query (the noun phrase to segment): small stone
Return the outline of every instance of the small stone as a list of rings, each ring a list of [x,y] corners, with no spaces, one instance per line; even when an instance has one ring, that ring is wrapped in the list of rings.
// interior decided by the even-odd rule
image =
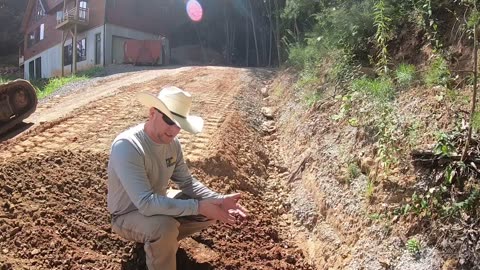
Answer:
[[[264,88],[260,88],[262,89],[260,90],[262,95],[265,97],[269,96],[268,95],[268,91],[266,87],[262,87]]]
[[[31,255],[36,255],[40,253],[40,250],[38,249],[34,249],[33,251],[32,249]]]
[[[276,129],[275,125],[275,121],[267,121],[262,124],[262,130],[266,133],[273,133]]]
[[[2,249],[2,253],[6,254],[10,251],[9,250],[5,248],[6,249]]]
[[[272,107],[262,107],[261,109],[261,113],[268,119],[273,119],[273,118],[275,111]]]

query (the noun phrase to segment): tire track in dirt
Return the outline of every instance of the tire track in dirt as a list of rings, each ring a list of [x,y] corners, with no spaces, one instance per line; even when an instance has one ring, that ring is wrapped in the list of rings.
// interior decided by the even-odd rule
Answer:
[[[11,146],[1,147],[0,159],[4,159],[18,155],[29,155],[35,153],[39,153],[61,149],[74,150],[79,149],[97,151],[108,151],[111,143],[116,135],[123,130],[145,119],[144,109],[136,101],[135,94],[143,91],[156,92],[160,85],[166,85],[174,83],[177,77],[183,78],[190,73],[184,72],[179,76],[176,71],[171,74],[161,74],[160,78],[158,70],[156,76],[149,75],[150,81],[142,83],[132,83],[129,79],[126,87],[117,88],[116,92],[83,106],[71,112],[56,122],[44,124],[42,125],[52,125],[45,129],[41,128],[38,132],[34,131],[20,136],[15,140],[20,142]],[[79,99],[77,94],[65,102],[68,103]],[[55,112],[46,112],[50,116],[55,114]],[[134,77],[133,81],[139,78],[141,74]],[[84,93],[85,96],[90,93]],[[121,85],[120,81],[117,85]]]
[[[203,116],[205,123],[205,131],[197,136],[182,132],[180,137],[192,170],[196,176],[217,191],[227,193],[241,191],[245,193],[245,204],[253,213],[252,218],[230,228],[216,225],[196,237],[195,241],[205,246],[213,255],[205,260],[205,268],[193,260],[191,267],[183,266],[182,270],[193,269],[312,269],[305,261],[301,251],[281,236],[279,224],[271,211],[272,203],[261,196],[266,192],[264,182],[268,176],[266,169],[268,162],[267,151],[256,133],[250,128],[242,113],[237,113],[236,95],[254,96],[255,78],[247,75],[246,69],[195,67],[166,72],[160,71],[148,81],[139,82],[123,81],[128,87],[120,87],[106,95],[98,95],[96,100],[67,112],[64,117],[42,124],[9,142],[0,145],[0,228],[5,227],[4,233],[0,233],[0,239],[7,241],[0,245],[8,256],[0,254],[0,261],[7,261],[11,265],[18,265],[43,269],[142,269],[141,255],[131,242],[124,241],[110,231],[109,218],[105,208],[105,191],[107,153],[111,142],[118,133],[129,127],[145,120],[147,109],[138,104],[135,97],[136,93],[146,91],[155,95],[162,86],[175,85],[192,93],[194,98],[192,114]],[[83,97],[79,93],[65,98],[66,102]],[[182,250],[189,250],[189,244],[182,244]],[[34,242],[23,243],[19,240],[27,238]],[[47,114],[54,115],[55,108],[51,109]],[[227,256],[219,259],[218,253]],[[247,107],[240,112],[251,110]]]

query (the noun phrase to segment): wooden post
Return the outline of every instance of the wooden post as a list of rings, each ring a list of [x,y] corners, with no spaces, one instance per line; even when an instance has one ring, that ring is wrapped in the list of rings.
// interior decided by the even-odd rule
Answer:
[[[74,27],[74,32],[72,45],[73,47],[73,56],[72,54],[73,62],[72,60],[73,70],[72,75],[75,75],[77,70],[77,24],[75,24]]]
[[[75,20],[79,20],[79,0],[76,0],[75,3],[75,17],[74,15]]]
[[[61,51],[61,76],[64,77],[64,57],[65,59],[64,52],[65,36],[65,32],[63,29],[62,34],[62,38],[61,49],[60,47]]]
[[[61,76],[64,77],[64,57],[65,59],[64,50],[64,46],[66,38],[65,31],[66,30],[62,30],[62,44],[60,50],[61,48]],[[63,3],[62,17],[61,20],[63,22],[65,16],[66,8],[66,0],[64,0]]]

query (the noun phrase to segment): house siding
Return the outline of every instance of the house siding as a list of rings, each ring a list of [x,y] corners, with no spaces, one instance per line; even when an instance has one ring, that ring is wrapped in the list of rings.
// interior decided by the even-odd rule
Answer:
[[[106,12],[107,22],[115,25],[150,33],[159,34],[166,37],[169,37],[172,30],[178,26],[189,21],[184,10],[184,5],[177,3],[183,1],[165,0],[138,0],[134,1],[128,0],[108,0],[107,3]]]
[[[31,20],[28,25],[24,38],[25,42],[24,43],[24,56],[26,60],[48,49],[56,44],[61,40],[62,36],[62,32],[55,29],[56,25],[56,16],[48,15],[48,14],[38,21]],[[44,35],[45,35],[44,39],[35,44],[29,48],[27,46],[28,38],[28,34],[38,28],[43,22],[44,26]]]
[[[30,80],[29,73],[29,63],[41,56],[42,62],[42,78],[48,78],[62,75],[61,74],[61,61],[62,45],[60,41],[56,45],[38,54],[37,54],[25,61],[24,69],[25,79]],[[95,66],[95,35],[100,33],[102,37],[101,52],[101,61],[100,65],[103,65],[104,31],[103,25],[79,34],[78,35],[78,40],[86,39],[86,61],[77,62],[77,67],[78,71],[85,70]],[[71,65],[65,65],[64,70],[65,74],[71,74]],[[65,46],[71,44],[71,39],[65,42]]]
[[[62,40],[62,30],[57,30],[56,27],[57,23],[56,18],[56,12],[63,10],[63,0],[61,5],[56,4],[57,1],[49,1],[46,5],[51,5],[50,8],[54,7],[45,17],[38,21],[33,21],[31,16],[26,29],[24,47],[24,58],[28,59],[50,48]],[[91,29],[95,28],[104,24],[105,20],[105,0],[88,0],[89,16],[89,23],[88,28]],[[40,41],[36,44],[29,48],[27,46],[28,38],[28,34],[40,26],[43,22],[45,26],[45,39]],[[67,9],[74,7],[74,1],[67,2]]]

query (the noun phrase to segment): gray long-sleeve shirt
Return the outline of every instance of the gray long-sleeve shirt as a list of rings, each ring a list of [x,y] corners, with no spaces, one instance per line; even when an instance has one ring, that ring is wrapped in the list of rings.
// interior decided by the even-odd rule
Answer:
[[[198,214],[198,203],[197,198],[213,198],[221,196],[206,187],[191,175],[184,160],[180,143],[177,137],[169,144],[158,144],[152,141],[144,131],[144,124],[140,124],[118,135],[113,142],[111,149],[108,167],[108,185],[107,206],[110,213],[114,215],[121,215],[138,209],[141,214],[148,216],[156,215],[183,216]],[[194,199],[182,200],[165,197],[169,178],[176,183],[182,192]]]

